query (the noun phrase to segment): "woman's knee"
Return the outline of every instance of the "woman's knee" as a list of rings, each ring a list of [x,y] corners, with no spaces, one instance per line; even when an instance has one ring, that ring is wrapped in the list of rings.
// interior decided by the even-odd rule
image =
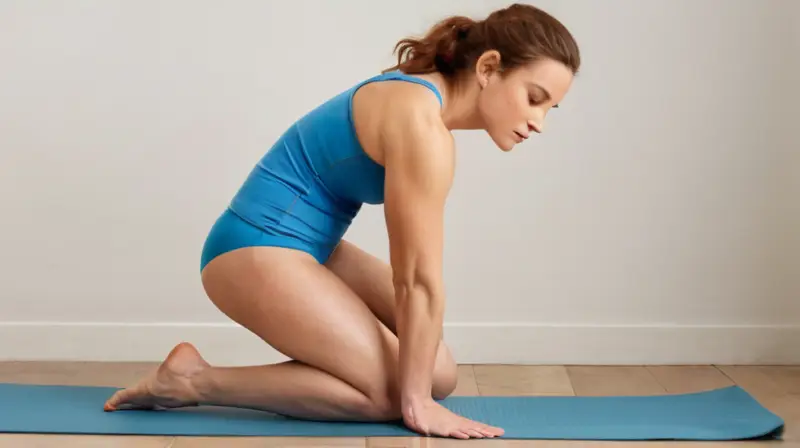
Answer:
[[[454,392],[457,386],[458,380],[458,367],[448,347],[442,342],[437,353],[435,366],[433,374],[432,389],[432,396],[436,399],[440,400],[446,398]]]

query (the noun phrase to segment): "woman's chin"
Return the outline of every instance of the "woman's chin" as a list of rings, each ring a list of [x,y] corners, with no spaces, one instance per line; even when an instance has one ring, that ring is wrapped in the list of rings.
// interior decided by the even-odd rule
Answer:
[[[513,150],[517,143],[513,141],[506,139],[504,140],[496,141],[498,148],[504,152],[509,152]]]
[[[506,152],[510,152],[516,146],[517,142],[507,138],[498,137],[492,136],[490,133],[490,137],[495,144],[501,151]]]

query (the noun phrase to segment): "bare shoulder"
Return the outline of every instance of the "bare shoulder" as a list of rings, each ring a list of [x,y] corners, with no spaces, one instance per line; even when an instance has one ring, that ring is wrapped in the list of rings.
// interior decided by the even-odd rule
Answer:
[[[415,174],[423,177],[419,180],[429,177],[431,181],[435,178],[445,186],[449,186],[453,176],[455,157],[454,143],[452,135],[442,121],[439,104],[434,96],[432,100],[436,103],[431,104],[430,91],[426,92],[417,90],[406,95],[398,95],[394,100],[390,109],[385,112],[384,119],[380,128],[380,139],[384,154],[385,166],[387,170],[403,170],[409,175]]]
[[[356,130],[364,148],[372,157],[387,169],[392,169],[392,160],[413,156],[415,160],[437,164],[440,169],[452,169],[454,153],[454,144],[452,135],[442,121],[440,103],[434,92],[425,86],[410,82],[389,80],[367,84],[359,89],[353,102],[353,111]]]

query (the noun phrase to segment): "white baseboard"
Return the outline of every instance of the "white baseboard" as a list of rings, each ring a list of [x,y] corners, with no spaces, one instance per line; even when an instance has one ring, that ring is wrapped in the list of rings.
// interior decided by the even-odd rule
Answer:
[[[546,364],[613,364],[617,365],[672,364],[800,364],[800,325],[762,326],[626,325],[582,325],[522,323],[447,323],[445,327],[445,339],[459,363]],[[240,365],[270,363],[285,360],[283,356],[244,329],[235,325],[210,323],[157,323],[153,324],[105,323],[0,322],[0,360],[160,361],[179,341],[189,341],[196,345],[211,363],[225,365]]]

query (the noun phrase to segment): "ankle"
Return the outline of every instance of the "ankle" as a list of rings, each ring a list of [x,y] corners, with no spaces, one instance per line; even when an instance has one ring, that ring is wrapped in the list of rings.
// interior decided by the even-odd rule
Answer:
[[[204,404],[208,404],[214,401],[215,392],[218,390],[218,382],[216,381],[215,368],[209,366],[201,369],[195,372],[188,378],[190,386],[194,393],[196,401],[201,405]]]

